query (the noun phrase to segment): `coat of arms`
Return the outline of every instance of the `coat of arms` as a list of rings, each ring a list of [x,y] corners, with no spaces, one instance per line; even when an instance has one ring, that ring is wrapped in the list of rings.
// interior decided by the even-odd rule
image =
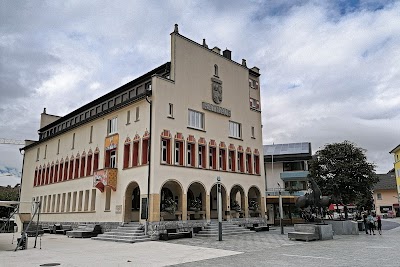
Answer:
[[[212,86],[212,98],[214,102],[214,103],[219,104],[222,102],[222,82],[214,80],[213,79]]]

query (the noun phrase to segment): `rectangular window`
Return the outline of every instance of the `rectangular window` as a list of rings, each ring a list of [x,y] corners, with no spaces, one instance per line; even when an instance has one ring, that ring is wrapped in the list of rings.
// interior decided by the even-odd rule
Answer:
[[[149,140],[148,139],[144,139],[142,142],[142,164],[148,164],[149,158],[149,151],[148,146],[149,142],[148,142]]]
[[[71,211],[74,212],[76,211],[77,199],[77,191],[75,191],[74,193],[73,191],[72,203],[72,207]]]
[[[65,210],[66,212],[70,212],[71,210],[71,192],[68,192],[67,197],[66,209]]]
[[[123,164],[123,168],[127,168],[129,167],[130,151],[130,145],[132,144],[128,143],[124,145],[124,155]]]
[[[260,168],[259,161],[259,157],[258,155],[254,155],[254,170],[255,174],[260,174]]]
[[[254,138],[255,138],[255,130],[253,126],[251,128],[251,137]]]
[[[113,134],[117,132],[117,118],[115,117],[116,118],[109,119],[108,122],[108,134]]]
[[[183,165],[183,142],[179,141],[175,141],[175,148],[174,152],[175,160],[174,164],[177,165]]]
[[[72,142],[72,149],[74,149],[75,141],[75,133],[73,133]]]
[[[161,144],[161,162],[164,163],[170,164],[170,157],[169,153],[170,149],[170,140],[166,139],[162,139]]]
[[[74,164],[74,160],[72,159],[71,161],[70,159],[69,170],[68,180],[73,179],[73,172]]]
[[[234,173],[235,169],[235,151],[229,151],[229,171],[233,171]]]
[[[78,207],[77,209],[78,211],[82,211],[83,197],[83,191],[79,191],[78,203]]]
[[[226,170],[226,150],[224,149],[219,149],[219,169],[222,170]]]
[[[57,156],[59,154],[60,146],[60,139],[58,139],[57,152]]]
[[[205,152],[206,147],[203,145],[198,145],[198,167],[201,168],[205,168],[206,158],[206,150]]]
[[[116,154],[116,150],[112,150],[110,151],[109,152],[109,162],[108,167],[113,168],[117,168],[117,163],[116,156],[117,158]]]
[[[76,158],[75,160],[74,173],[74,179],[77,178],[79,178],[79,172],[80,158]]]
[[[237,123],[238,122],[229,121],[229,136],[232,137],[237,138],[241,138],[241,124]]]
[[[139,121],[140,110],[139,107],[136,107],[136,116],[135,121]]]
[[[93,126],[91,126],[90,129],[89,144],[92,143],[93,133]]]
[[[252,174],[253,170],[252,172],[252,155],[250,154],[246,154],[246,173]]]
[[[87,163],[86,172],[86,176],[88,176],[92,175],[92,158],[93,158],[91,154],[90,153],[87,157]]]
[[[60,211],[61,196],[61,194],[57,194],[56,210],[55,212],[59,213]]]
[[[283,165],[283,171],[301,171],[305,170],[305,166],[304,161],[299,161],[295,162],[284,162]]]
[[[194,128],[203,130],[204,128],[204,115],[203,113],[188,109],[188,126]]]
[[[191,143],[187,143],[187,166],[191,166],[194,167],[195,165],[195,144]]]
[[[139,162],[139,142],[137,141],[135,142],[133,142],[132,157],[132,165],[133,167],[138,166]]]
[[[240,172],[244,172],[244,163],[243,154],[242,152],[238,152],[237,154],[238,158],[238,171]]]
[[[171,103],[169,103],[169,110],[168,117],[173,118],[173,104]]]
[[[130,123],[130,110],[128,110],[127,113],[127,119],[126,124],[129,125]]]
[[[37,154],[36,161],[39,161],[40,153],[40,147],[38,147],[37,150]]]
[[[382,200],[382,194],[381,193],[377,193],[377,198],[378,200]]]
[[[96,189],[92,189],[91,192],[91,205],[90,209],[91,211],[95,211],[96,197]]]
[[[84,211],[88,211],[89,205],[89,192],[90,192],[89,190],[85,190],[84,206]]]
[[[61,203],[61,207],[60,211],[61,213],[65,211],[66,197],[66,193],[63,193],[62,196]]]
[[[46,159],[47,153],[47,145],[45,145],[44,158],[45,159]]]
[[[216,148],[214,147],[209,147],[209,168],[212,169],[217,169],[216,162]]]
[[[85,177],[86,157],[82,157],[81,160],[80,173],[80,177]]]
[[[105,211],[110,211],[111,197],[111,189],[110,187],[106,187],[105,190],[105,198],[106,196],[105,205]]]
[[[68,180],[68,174],[69,162],[67,161],[65,161],[64,166],[64,170],[63,181],[66,180]]]

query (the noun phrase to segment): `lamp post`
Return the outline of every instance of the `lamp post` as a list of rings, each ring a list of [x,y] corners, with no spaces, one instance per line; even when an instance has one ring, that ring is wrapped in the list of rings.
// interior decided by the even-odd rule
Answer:
[[[280,183],[277,183],[279,188],[279,208],[280,218],[280,222],[281,234],[284,234],[284,230],[282,221],[283,219],[283,205],[282,200],[281,187]]]
[[[217,180],[217,194],[218,212],[218,231],[219,241],[222,241],[222,196],[221,183],[221,179],[218,175]]]

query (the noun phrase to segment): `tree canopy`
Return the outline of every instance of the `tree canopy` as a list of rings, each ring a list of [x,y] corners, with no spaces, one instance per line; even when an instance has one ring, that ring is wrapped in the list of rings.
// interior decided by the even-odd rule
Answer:
[[[317,151],[309,167],[310,175],[316,182],[320,188],[323,194],[331,196],[334,202],[343,204],[345,206],[346,218],[347,216],[347,205],[351,203],[363,205],[366,210],[371,209],[371,191],[378,178],[375,173],[375,165],[368,162],[365,154],[365,150],[348,141],[340,143],[334,143],[325,145],[322,149]]]

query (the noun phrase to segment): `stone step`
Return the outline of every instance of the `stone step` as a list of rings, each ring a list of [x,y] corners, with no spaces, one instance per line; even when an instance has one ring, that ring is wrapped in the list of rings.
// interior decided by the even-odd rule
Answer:
[[[133,240],[137,240],[149,238],[150,237],[146,235],[138,236],[128,236],[116,235],[112,235],[104,234],[100,236],[100,234],[98,237],[110,238],[115,239]]]
[[[223,233],[239,232],[241,232],[248,233],[252,231],[248,229],[233,229],[231,230],[222,230]],[[198,232],[201,233],[218,233],[218,230],[207,231],[203,230]]]
[[[147,237],[148,238],[138,239],[130,239],[114,238],[98,236],[99,237],[92,237],[93,240],[108,241],[116,242],[131,243],[136,243],[140,242],[151,241],[151,238]]]
[[[222,225],[222,229],[233,229],[242,228],[235,225]],[[204,229],[217,229],[220,227],[217,225],[210,225],[212,226],[208,225],[210,226],[204,226]]]
[[[139,229],[134,229],[122,227],[120,227],[116,229],[112,229],[112,231],[127,232],[133,233],[138,232],[142,232],[145,230]]]
[[[232,235],[236,235],[245,234],[254,233],[250,231],[249,232],[245,231],[246,232],[241,231],[233,232],[224,232],[223,230],[222,234],[223,236]],[[218,232],[214,233],[202,233],[198,232],[200,233],[196,234],[196,237],[215,237],[219,235]]]
[[[133,236],[131,237],[139,236],[143,236],[144,234],[144,232],[133,233],[123,232],[111,231],[109,232],[105,232],[104,234],[110,235],[127,236]]]

